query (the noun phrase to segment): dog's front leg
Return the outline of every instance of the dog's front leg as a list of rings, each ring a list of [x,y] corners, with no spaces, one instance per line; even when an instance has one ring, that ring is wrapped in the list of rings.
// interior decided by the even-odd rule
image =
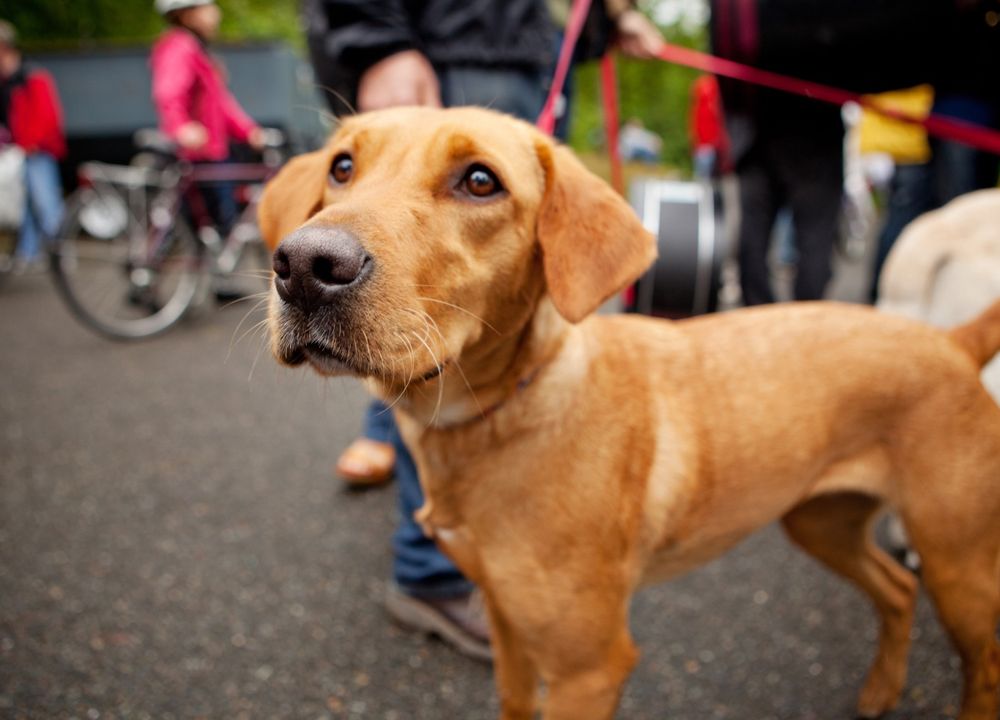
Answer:
[[[597,624],[579,628],[581,634],[579,644],[569,651],[571,655],[553,659],[558,670],[553,676],[544,666],[542,672],[548,686],[548,693],[543,712],[544,720],[611,720],[614,715],[625,680],[638,660],[638,653],[626,627],[622,625],[615,634],[603,642],[604,629]]]
[[[536,665],[529,656],[526,646],[517,635],[515,629],[505,618],[487,589],[484,597],[490,623],[491,641],[494,657],[495,680],[501,705],[500,720],[531,720],[535,717],[538,676]]]
[[[533,716],[536,687],[539,677],[547,687],[542,713],[544,720],[611,720],[625,680],[639,657],[628,630],[628,590],[618,568],[604,568],[590,555],[577,557],[558,568],[540,572],[544,565],[535,557],[522,557],[489,549],[483,554],[491,568],[484,576],[489,578],[485,594],[493,625],[496,674],[503,707],[502,720],[530,720]]]

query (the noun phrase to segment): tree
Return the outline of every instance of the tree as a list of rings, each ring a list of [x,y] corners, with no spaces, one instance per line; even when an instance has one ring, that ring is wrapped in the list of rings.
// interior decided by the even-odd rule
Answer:
[[[33,0],[0,0],[0,17],[10,21],[17,27],[23,45],[27,50],[84,48],[100,45],[148,44],[162,31],[165,21],[155,12],[152,0]],[[297,45],[301,43],[296,0],[218,0],[223,13],[222,40],[270,39],[281,38]]]
[[[662,158],[667,165],[684,168],[690,168],[690,150],[688,136],[688,113],[692,83],[699,73],[691,69],[658,61],[638,61],[625,58],[618,58],[618,92],[620,104],[620,116],[623,121],[631,117],[639,118],[647,128],[657,133],[664,141]],[[575,78],[573,113],[570,143],[577,150],[595,150],[603,145],[603,121],[598,63],[590,63],[578,68]],[[704,28],[693,34],[686,33],[679,26],[666,29],[667,40],[672,43],[702,49],[707,43]]]

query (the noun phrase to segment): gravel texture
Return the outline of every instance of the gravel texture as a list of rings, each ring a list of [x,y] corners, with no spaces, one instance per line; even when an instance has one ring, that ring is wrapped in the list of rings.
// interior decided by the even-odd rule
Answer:
[[[0,286],[0,370],[5,388],[0,395],[0,718],[367,718],[407,720],[494,718],[497,709],[489,667],[465,659],[439,643],[399,631],[386,618],[380,604],[390,566],[389,537],[396,513],[393,489],[348,493],[331,475],[332,461],[357,431],[365,401],[358,382],[330,381],[275,366],[258,334],[240,339],[244,308],[204,308],[164,337],[140,343],[112,343],[91,335],[69,318],[45,276],[9,278]],[[851,718],[856,694],[874,650],[875,621],[866,599],[789,546],[779,530],[769,527],[723,559],[672,583],[645,590],[635,599],[632,625],[643,656],[628,685],[617,717],[626,720],[768,720]],[[921,599],[909,680],[897,719],[934,720],[955,713],[960,681],[956,661],[926,601]]]

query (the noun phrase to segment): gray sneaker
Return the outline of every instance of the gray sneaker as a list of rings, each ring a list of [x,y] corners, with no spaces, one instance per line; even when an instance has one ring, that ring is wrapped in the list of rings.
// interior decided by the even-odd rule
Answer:
[[[390,583],[387,589],[385,604],[387,612],[397,623],[409,629],[438,637],[464,654],[485,662],[492,662],[492,653],[489,642],[489,630],[480,593],[476,590],[469,594],[451,598],[430,599],[418,598],[408,594],[394,583]]]

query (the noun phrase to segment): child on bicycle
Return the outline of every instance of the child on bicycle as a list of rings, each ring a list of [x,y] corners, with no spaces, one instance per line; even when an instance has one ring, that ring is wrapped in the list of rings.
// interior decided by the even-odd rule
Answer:
[[[213,0],[155,0],[155,8],[172,26],[155,42],[151,57],[153,97],[162,129],[179,147],[179,154],[183,159],[200,163],[223,162],[229,158],[229,140],[248,143],[256,149],[263,149],[266,134],[247,114],[227,88],[224,69],[208,50],[208,45],[217,35],[222,13]],[[232,183],[218,183],[201,187],[207,209],[223,236],[227,233],[238,215]]]

